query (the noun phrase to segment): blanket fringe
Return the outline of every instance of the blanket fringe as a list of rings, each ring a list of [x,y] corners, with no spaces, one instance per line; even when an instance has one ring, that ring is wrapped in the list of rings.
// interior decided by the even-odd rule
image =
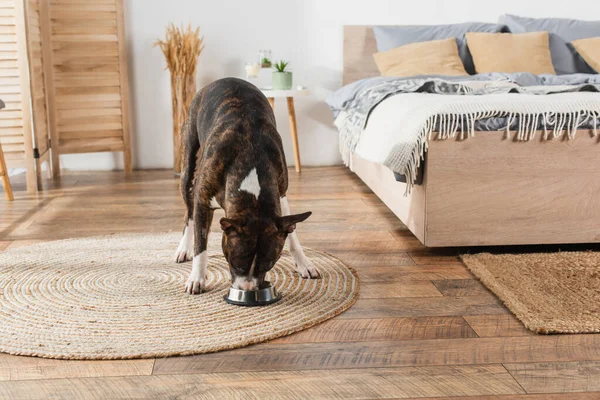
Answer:
[[[356,128],[352,129],[353,125],[345,123],[348,116],[348,114],[344,112],[340,112],[337,118],[335,119],[334,124],[338,129],[340,134],[339,139],[339,149],[344,165],[353,170],[352,159],[352,154],[355,150],[358,140],[354,139],[355,137],[360,136],[361,130]]]
[[[530,141],[534,139],[538,131],[543,131],[543,140],[549,140],[558,138],[563,134],[569,139],[574,139],[577,131],[586,121],[590,121],[593,128],[591,133],[595,138],[598,134],[600,118],[600,111],[582,110],[568,113],[545,112],[529,113],[500,112],[496,111],[442,114],[430,116],[423,124],[417,142],[410,155],[409,161],[400,172],[407,177],[407,181],[405,195],[410,194],[418,173],[421,162],[427,149],[427,142],[435,135],[435,139],[442,140],[454,138],[458,135],[460,140],[475,136],[475,125],[478,120],[494,117],[507,117],[507,122],[505,138],[510,139],[511,132],[514,132],[513,141]],[[349,152],[345,157],[351,158],[351,151],[349,146],[343,146]]]
[[[342,160],[345,166],[349,168],[349,169],[353,171],[352,152],[348,147],[346,147],[340,140],[339,149],[340,153],[342,157]]]

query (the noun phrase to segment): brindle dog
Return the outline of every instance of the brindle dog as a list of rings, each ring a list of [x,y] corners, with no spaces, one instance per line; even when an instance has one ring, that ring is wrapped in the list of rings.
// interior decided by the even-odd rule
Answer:
[[[240,79],[226,78],[214,82],[197,93],[192,103],[182,130],[183,165],[181,179],[181,190],[187,210],[183,235],[175,256],[177,263],[193,259],[191,273],[184,290],[191,295],[201,293],[205,285],[207,262],[207,243],[214,209],[223,208],[226,216],[219,221],[223,231],[222,248],[230,267],[233,288],[251,290],[262,287],[266,274],[278,260],[287,238],[298,271],[303,278],[316,278],[320,275],[305,255],[295,232],[296,224],[308,218],[311,212],[291,216],[286,195],[288,184],[288,171],[280,135],[277,131],[273,111],[264,95],[253,85]]]

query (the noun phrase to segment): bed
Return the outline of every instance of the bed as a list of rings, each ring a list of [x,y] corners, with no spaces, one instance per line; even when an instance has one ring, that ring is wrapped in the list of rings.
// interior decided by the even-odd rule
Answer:
[[[543,140],[541,132],[535,139],[522,142],[509,141],[505,130],[480,132],[467,139],[428,140],[423,162],[416,174],[420,180],[414,184],[399,182],[391,169],[379,163],[360,158],[355,152],[348,152],[345,156],[347,164],[396,215],[425,246],[432,247],[576,243],[600,243],[600,141],[591,129],[578,129],[566,138]],[[344,85],[366,78],[378,76],[379,72],[372,55],[378,51],[372,29],[368,26],[345,26],[343,48],[343,79]]]

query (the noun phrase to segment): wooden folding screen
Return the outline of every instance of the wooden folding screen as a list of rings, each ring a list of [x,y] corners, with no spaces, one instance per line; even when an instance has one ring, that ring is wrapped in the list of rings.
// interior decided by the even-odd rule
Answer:
[[[41,181],[41,163],[51,159],[53,176],[60,174],[59,154],[114,151],[123,151],[125,171],[131,171],[127,63],[122,0],[0,0],[0,97],[6,104],[6,109],[0,112],[0,136],[9,168],[26,167],[28,192],[36,191]]]
[[[132,171],[129,127],[127,61],[122,0],[50,0],[49,7],[42,7],[42,39],[52,44],[44,54],[47,61],[45,71],[48,76],[48,102],[51,109],[51,128],[55,133],[52,140],[53,150],[58,154],[114,151],[123,151],[125,171]],[[53,157],[54,175],[58,173],[58,160]]]
[[[39,79],[42,72],[38,15],[35,6],[30,10],[33,1],[15,0],[0,0],[0,98],[6,103],[6,108],[0,112],[0,136],[8,167],[17,168],[27,168],[27,184],[29,192],[37,190],[38,175],[36,171],[36,160],[39,150],[38,143],[42,148],[46,157],[48,148],[47,129],[45,122],[45,97],[43,80]],[[40,122],[40,141],[34,135],[34,119]],[[34,83],[39,85],[34,92],[32,88]]]
[[[50,160],[50,141],[48,125],[48,118],[43,60],[42,53],[42,44],[40,32],[40,0],[24,0],[24,7],[25,25],[27,37],[27,50],[29,66],[30,96],[33,127],[33,136],[32,140],[33,148],[33,154],[36,165],[37,188],[41,186],[41,166],[43,162]]]

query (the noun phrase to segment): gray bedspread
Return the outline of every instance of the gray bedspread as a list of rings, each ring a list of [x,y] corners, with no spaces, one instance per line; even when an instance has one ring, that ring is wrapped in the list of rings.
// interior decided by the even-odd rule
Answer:
[[[600,91],[600,74],[543,75],[537,75],[529,73],[486,73],[476,75],[455,77],[451,76],[441,76],[433,75],[403,78],[393,77],[376,77],[360,80],[347,85],[330,94],[326,100],[335,117],[341,112],[352,106],[357,95],[363,91],[384,84],[401,83],[405,88],[401,92],[426,92],[443,94],[444,90],[449,94],[460,94],[453,88],[436,87],[423,85],[427,82],[436,79],[457,83],[471,81],[512,82],[526,90],[531,86],[549,86],[551,91],[551,86],[574,85],[577,91],[585,90]],[[475,121],[475,131],[495,131],[507,129],[508,117],[492,117]],[[515,129],[519,124],[518,118],[512,118],[510,129]],[[487,88],[479,94],[490,94],[495,93]],[[590,121],[581,128],[592,128]],[[502,92],[506,92],[505,88],[499,88]],[[388,96],[379,99],[380,102]],[[399,91],[388,93],[391,95]],[[565,90],[561,88],[561,93]]]
[[[516,97],[521,93],[531,95],[551,95],[557,93],[582,92],[600,92],[600,74],[548,75],[536,75],[528,73],[505,74],[501,73],[489,73],[469,76],[454,77],[444,76],[424,76],[403,78],[393,77],[379,77],[364,79],[345,86],[333,93],[326,99],[337,120],[342,120],[341,124],[336,124],[340,130],[340,147],[347,162],[345,151],[354,151],[366,126],[372,110],[379,104],[390,96],[403,93],[426,93],[444,95],[463,95],[474,96],[499,94],[505,96],[514,93]],[[562,130],[566,120],[574,124],[573,129],[596,129],[600,126],[599,111],[595,109],[590,112],[575,112],[562,118],[533,118],[525,112],[522,122],[519,113],[496,113],[489,117],[467,118],[458,114],[453,126],[454,131],[497,131],[518,131],[521,139],[534,136],[528,134],[521,136],[525,125],[531,134],[537,130]],[[394,165],[386,160],[378,162],[390,167],[401,181],[410,175],[407,181],[410,185],[419,183],[416,171],[420,164],[416,157],[417,151],[421,152],[419,158],[424,157],[422,141],[405,140],[402,145],[406,150],[399,152],[405,154],[411,149],[411,162],[405,161]],[[442,125],[443,119],[433,119],[433,131],[448,131],[448,124]],[[411,173],[405,173],[407,164]],[[395,143],[384,143],[391,146]]]

